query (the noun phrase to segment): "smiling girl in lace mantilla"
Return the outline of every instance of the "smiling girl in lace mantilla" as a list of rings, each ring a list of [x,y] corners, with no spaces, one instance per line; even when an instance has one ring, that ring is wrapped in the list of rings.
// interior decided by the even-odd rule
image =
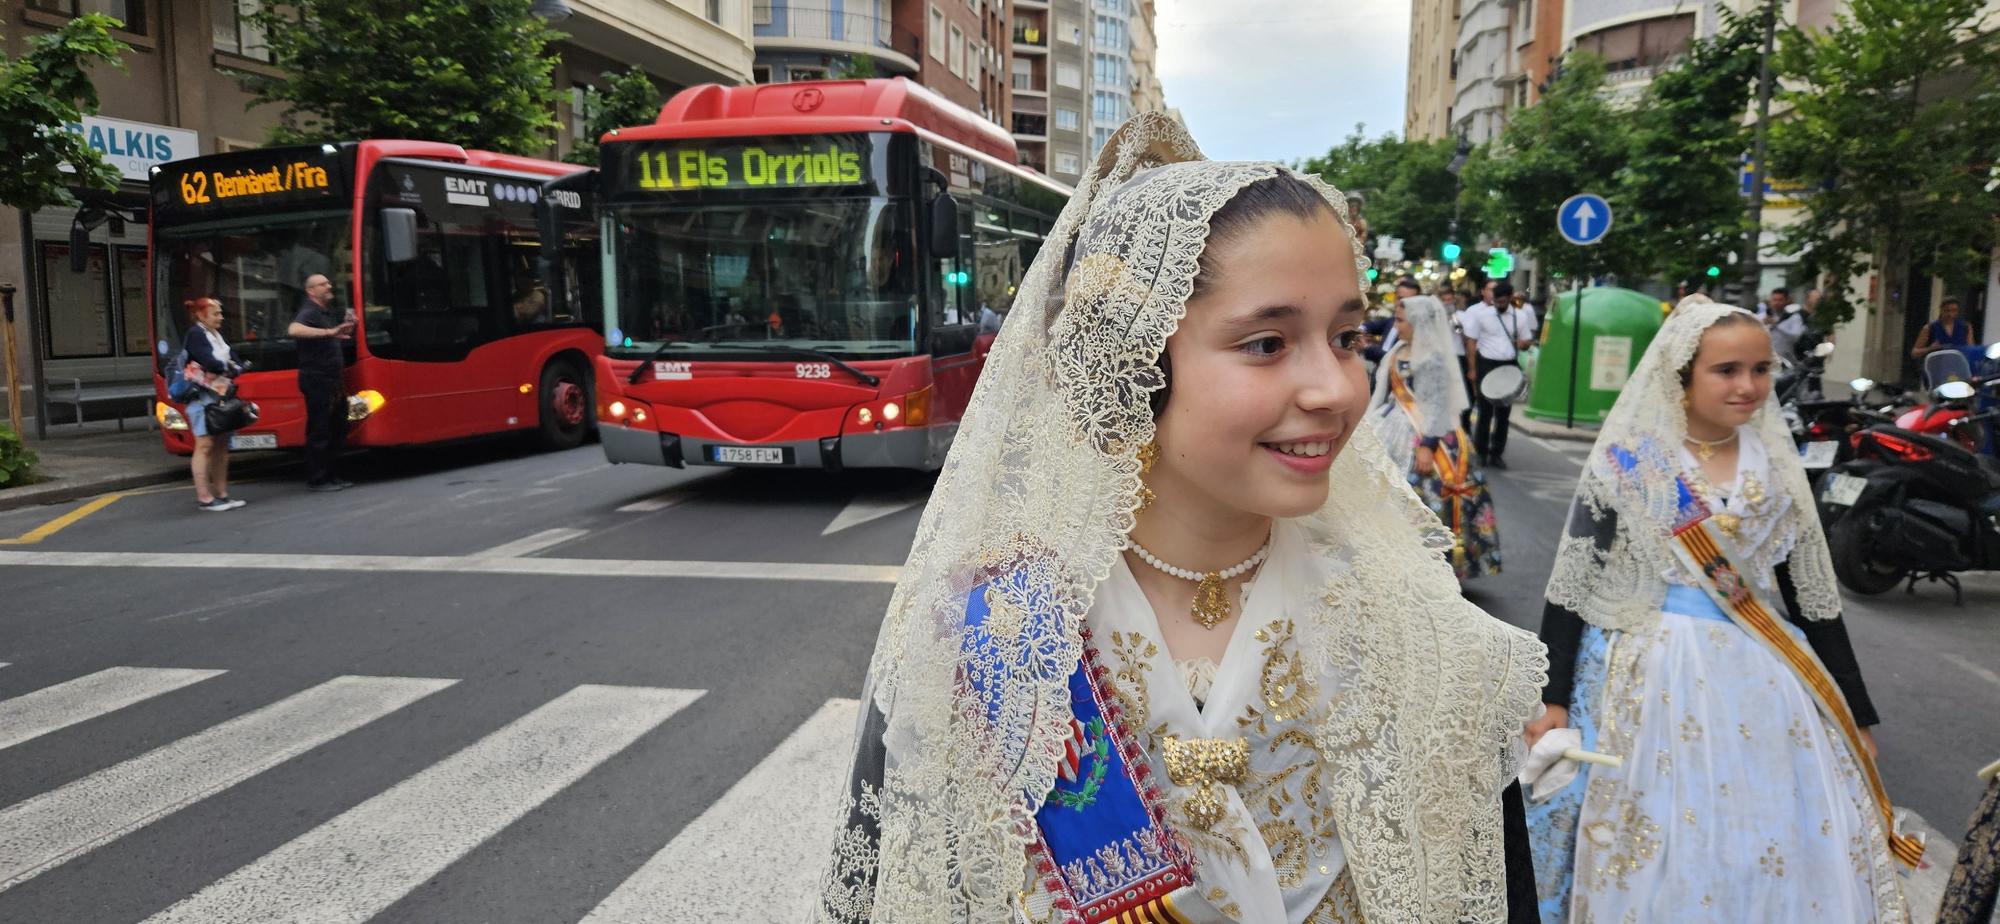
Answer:
[[[837,922],[1089,922],[1129,913],[1133,920],[1189,922],[1504,922],[1508,912],[1500,796],[1516,769],[1518,735],[1546,669],[1541,645],[1463,602],[1442,552],[1450,542],[1362,421],[1367,392],[1359,355],[1363,262],[1339,193],[1275,164],[1206,162],[1179,124],[1153,113],[1128,122],[1104,149],[1028,272],[926,511],[883,625],[866,683],[848,819],[827,873],[819,918]],[[1205,658],[1217,666],[1198,702],[1177,664]]]

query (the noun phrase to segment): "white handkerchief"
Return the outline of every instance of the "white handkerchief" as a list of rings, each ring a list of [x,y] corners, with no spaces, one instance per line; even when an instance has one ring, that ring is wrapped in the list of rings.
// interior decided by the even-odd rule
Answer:
[[[1526,758],[1519,777],[1520,784],[1530,791],[1530,800],[1539,802],[1548,799],[1567,786],[1575,779],[1579,769],[1579,762],[1562,757],[1566,750],[1582,747],[1580,730],[1565,727],[1549,730],[1533,745]]]

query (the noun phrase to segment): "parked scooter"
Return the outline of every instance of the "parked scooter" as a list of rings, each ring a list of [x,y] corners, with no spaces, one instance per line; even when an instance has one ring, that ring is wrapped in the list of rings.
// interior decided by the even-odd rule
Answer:
[[[1856,459],[1836,466],[1819,481],[1818,504],[1837,578],[1849,589],[1867,595],[1880,594],[1907,580],[1910,593],[1920,578],[1950,585],[1960,606],[1964,596],[1955,572],[2000,570],[2000,459],[1971,450],[1951,431],[2000,418],[2000,410],[1952,417],[1943,434],[1930,434],[1883,423],[1855,433],[1852,441]],[[1953,380],[1932,390],[1939,402],[1969,402],[1979,391],[1973,383]]]

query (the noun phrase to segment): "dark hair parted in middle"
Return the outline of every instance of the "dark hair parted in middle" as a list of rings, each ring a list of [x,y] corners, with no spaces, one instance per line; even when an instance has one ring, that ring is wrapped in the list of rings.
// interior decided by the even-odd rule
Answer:
[[[1208,235],[1190,297],[1199,298],[1212,287],[1222,272],[1215,263],[1218,242],[1226,244],[1241,238],[1264,219],[1279,215],[1311,220],[1321,213],[1334,214],[1332,207],[1315,187],[1288,172],[1246,185],[1210,218]],[[1155,420],[1163,412],[1172,389],[1172,370],[1168,353],[1163,349],[1157,362],[1165,386],[1150,395],[1150,406]]]

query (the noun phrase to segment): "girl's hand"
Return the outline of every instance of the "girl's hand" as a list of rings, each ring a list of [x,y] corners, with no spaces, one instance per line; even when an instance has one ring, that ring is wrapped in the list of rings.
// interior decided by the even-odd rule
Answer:
[[[1416,473],[1422,476],[1429,477],[1435,472],[1435,464],[1433,454],[1434,450],[1426,446],[1418,446],[1415,451],[1413,461]]]
[[[1545,710],[1542,715],[1526,724],[1524,728],[1524,735],[1531,748],[1547,731],[1568,726],[1568,711],[1566,707],[1549,704],[1545,704]]]

